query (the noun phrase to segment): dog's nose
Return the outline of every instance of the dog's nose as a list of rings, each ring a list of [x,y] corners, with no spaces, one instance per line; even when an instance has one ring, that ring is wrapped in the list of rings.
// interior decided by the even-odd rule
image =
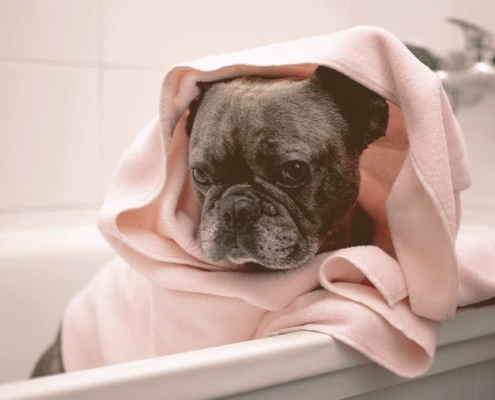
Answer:
[[[234,229],[238,232],[242,232],[252,225],[252,223],[256,221],[260,213],[260,209],[257,201],[248,197],[240,196],[233,196],[222,200],[220,205],[224,224],[230,229]]]

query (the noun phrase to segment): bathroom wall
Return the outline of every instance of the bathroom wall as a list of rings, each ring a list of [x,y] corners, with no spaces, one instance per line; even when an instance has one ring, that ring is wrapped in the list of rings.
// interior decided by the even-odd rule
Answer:
[[[155,0],[0,0],[0,214],[34,211],[98,208],[117,162],[134,136],[157,111],[157,98],[163,74],[173,63],[216,53],[331,32],[357,24],[378,25],[390,30],[404,40],[424,43],[440,53],[462,48],[462,39],[458,31],[445,22],[445,16],[459,16],[481,24],[495,32],[495,3],[490,0],[399,1],[395,0],[298,0],[289,2],[281,0],[258,0],[244,1],[222,0],[210,1],[194,0],[175,2]],[[459,117],[467,136],[476,179],[475,187],[466,198],[472,206],[493,207],[495,191],[493,183],[495,138],[495,95],[476,108],[461,110]]]

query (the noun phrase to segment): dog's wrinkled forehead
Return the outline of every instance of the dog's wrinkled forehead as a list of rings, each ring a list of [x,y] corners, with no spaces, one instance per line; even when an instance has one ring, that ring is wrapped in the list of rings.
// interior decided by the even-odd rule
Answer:
[[[242,78],[226,83],[216,83],[205,94],[195,119],[191,140],[191,164],[206,164],[213,165],[241,155],[249,162],[256,163],[258,158],[270,154],[274,156],[296,152],[299,156],[309,158],[314,156],[314,149],[325,149],[332,138],[328,133],[330,125],[337,133],[345,127],[345,122],[334,104],[327,98],[318,94],[318,89],[308,81],[288,80],[273,80],[250,78]],[[321,107],[315,107],[315,103],[326,103]]]

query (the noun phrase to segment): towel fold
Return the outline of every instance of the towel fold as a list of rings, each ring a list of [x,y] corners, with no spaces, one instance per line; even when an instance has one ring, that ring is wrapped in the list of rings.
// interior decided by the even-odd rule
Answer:
[[[215,346],[298,330],[312,330],[325,333],[352,347],[400,376],[415,377],[427,371],[433,360],[439,323],[454,316],[457,305],[466,305],[495,296],[495,236],[462,236],[456,241],[460,217],[460,192],[468,188],[471,182],[463,136],[438,78],[411,54],[397,38],[380,28],[355,27],[338,33],[207,58],[173,67],[164,79],[158,116],[136,138],[120,163],[99,217],[99,229],[120,256],[107,266],[75,297],[66,310],[63,323],[63,359],[66,370],[70,371]],[[267,274],[236,272],[227,263],[207,264],[201,256],[194,236],[202,210],[193,195],[188,177],[188,140],[185,130],[187,107],[200,91],[195,83],[251,75],[270,77],[309,77],[319,64],[335,69],[386,98],[390,107],[390,119],[386,136],[370,146],[362,155],[359,203],[374,221],[375,233],[373,245],[320,254],[298,269]]]

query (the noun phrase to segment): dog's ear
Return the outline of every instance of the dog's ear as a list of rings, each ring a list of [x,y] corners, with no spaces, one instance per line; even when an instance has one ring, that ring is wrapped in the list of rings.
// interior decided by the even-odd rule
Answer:
[[[312,78],[313,82],[324,89],[334,100],[348,123],[351,134],[350,146],[360,152],[367,148],[367,146],[385,134],[388,122],[388,106],[384,98],[341,73],[327,67],[319,66],[316,70]]]
[[[189,114],[187,118],[186,129],[187,136],[190,137],[195,118],[200,104],[205,93],[212,84],[208,82],[197,82],[196,84],[200,89],[200,94],[190,103],[189,110]]]

